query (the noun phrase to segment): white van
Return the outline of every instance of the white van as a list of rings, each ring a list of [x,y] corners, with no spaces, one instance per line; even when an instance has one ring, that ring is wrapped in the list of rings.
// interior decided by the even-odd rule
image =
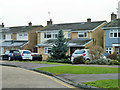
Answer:
[[[32,60],[32,56],[31,51],[27,50],[20,50],[21,56],[23,61],[24,60]]]

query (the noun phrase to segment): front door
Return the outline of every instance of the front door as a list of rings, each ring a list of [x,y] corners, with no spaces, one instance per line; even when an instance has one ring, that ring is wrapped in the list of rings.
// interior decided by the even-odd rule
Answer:
[[[115,51],[118,55],[120,52],[120,47],[115,47]]]

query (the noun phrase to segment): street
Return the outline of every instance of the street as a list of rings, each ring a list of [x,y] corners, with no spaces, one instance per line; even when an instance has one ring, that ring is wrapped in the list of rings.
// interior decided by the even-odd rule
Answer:
[[[56,78],[43,74],[28,70],[20,68],[13,67],[1,66],[0,67],[1,69],[2,67],[2,88],[76,88],[72,86],[60,81],[61,80],[57,80]]]

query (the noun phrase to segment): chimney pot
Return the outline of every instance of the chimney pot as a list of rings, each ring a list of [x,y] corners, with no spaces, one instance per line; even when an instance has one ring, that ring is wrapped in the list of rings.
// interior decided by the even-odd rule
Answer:
[[[50,21],[47,21],[47,26],[52,24],[53,23],[51,18]]]
[[[113,13],[115,12],[112,12],[111,17],[111,21],[117,19],[117,15],[115,14]]]
[[[32,23],[30,22],[29,21],[28,26],[32,26]]]
[[[2,27],[4,27],[4,23],[2,23]]]
[[[88,17],[87,22],[91,22],[91,18],[89,18]]]

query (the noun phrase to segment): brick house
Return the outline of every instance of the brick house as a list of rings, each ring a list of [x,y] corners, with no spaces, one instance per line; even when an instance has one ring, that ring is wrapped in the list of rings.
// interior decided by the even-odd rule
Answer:
[[[97,21],[91,22],[91,21],[90,17],[88,20],[87,18],[87,22],[70,23],[58,24],[52,24],[52,23],[47,26],[42,30],[41,31],[37,31],[37,44],[38,52],[43,55],[43,60],[46,60],[48,57],[51,51],[52,45],[53,45],[59,31],[59,30],[63,30],[64,36],[67,39],[68,43],[69,49],[67,53],[69,55],[70,55],[77,49],[81,49],[89,47],[93,45],[94,44],[98,45],[103,47],[103,39],[104,31],[100,28],[102,27],[108,22],[104,21]]]
[[[108,24],[103,27],[104,31],[104,48],[105,52],[112,54],[113,52],[120,53],[120,18],[118,19],[114,18],[116,19],[112,19],[112,21],[108,23]]]
[[[5,28],[7,27],[2,28],[2,33],[4,37],[2,37],[3,41],[0,45],[0,47],[4,48],[3,49],[3,53],[8,50],[15,49],[24,49],[31,50],[33,52],[37,52],[37,50],[35,46],[36,46],[37,42],[37,36],[36,31],[41,29],[44,27],[41,25],[32,25],[31,21],[28,25],[29,26],[21,26],[13,27],[9,27]]]

